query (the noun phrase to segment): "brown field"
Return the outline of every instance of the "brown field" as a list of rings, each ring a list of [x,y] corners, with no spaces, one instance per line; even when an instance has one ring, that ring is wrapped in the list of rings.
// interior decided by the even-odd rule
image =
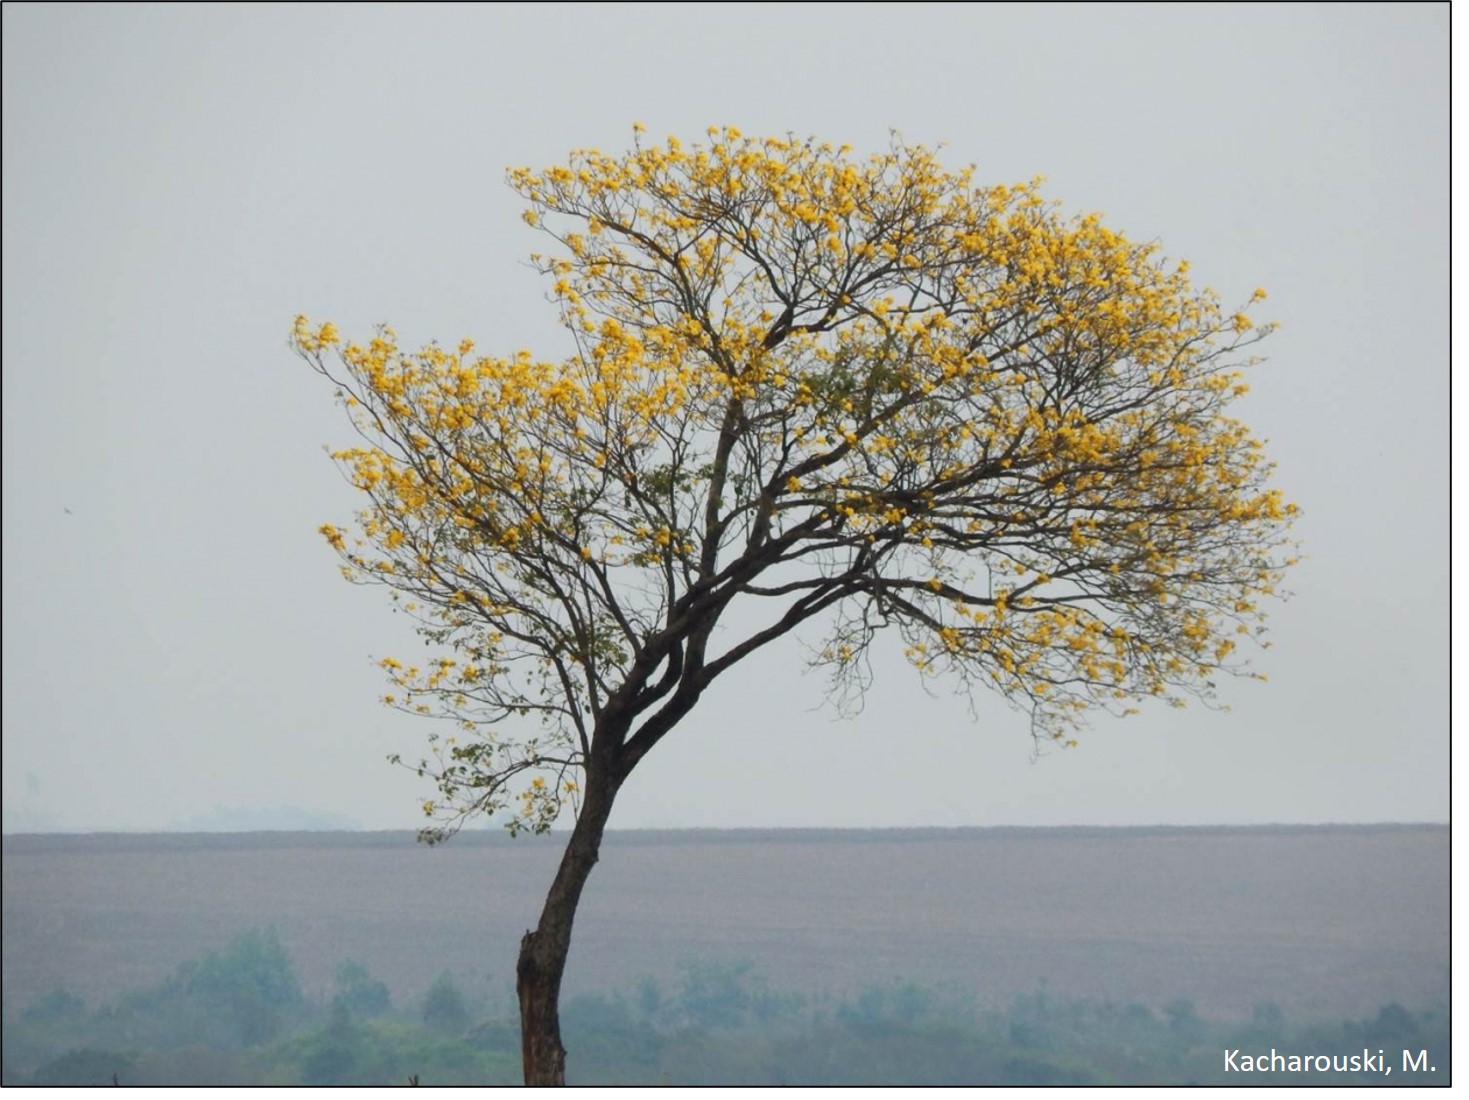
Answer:
[[[1436,826],[1298,828],[627,832],[611,835],[583,903],[567,981],[567,992],[631,990],[641,974],[676,982],[680,960],[750,961],[774,988],[834,996],[896,978],[966,990],[997,1007],[1043,983],[1052,994],[1155,1005],[1187,997],[1206,1015],[1239,1018],[1259,1002],[1274,1001],[1292,1015],[1360,1016],[1391,1000],[1416,1009],[1448,1000],[1449,829]],[[520,934],[533,920],[560,843],[478,831],[431,850],[398,833],[5,836],[3,840],[3,995],[7,1018],[44,991],[61,985],[96,1002],[158,981],[174,966],[250,927],[275,925],[310,994],[325,994],[338,961],[357,957],[388,982],[399,1001],[415,997],[445,968],[471,990],[506,992]]]

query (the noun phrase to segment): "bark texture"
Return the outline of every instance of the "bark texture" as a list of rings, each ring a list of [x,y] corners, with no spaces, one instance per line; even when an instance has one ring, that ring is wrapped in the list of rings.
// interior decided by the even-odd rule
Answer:
[[[517,967],[517,990],[521,1019],[523,1068],[526,1086],[559,1086],[565,1084],[565,1050],[561,1041],[559,1018],[559,995],[570,945],[573,923],[582,890],[596,862],[616,788],[606,777],[594,777],[594,769],[588,773],[586,797],[545,902],[538,926],[523,936]]]

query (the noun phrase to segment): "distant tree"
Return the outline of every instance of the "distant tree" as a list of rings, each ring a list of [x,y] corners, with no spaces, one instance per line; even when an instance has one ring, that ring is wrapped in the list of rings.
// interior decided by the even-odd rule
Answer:
[[[935,999],[932,992],[912,982],[888,986],[868,985],[853,1004],[844,1004],[838,1010],[836,1017],[839,1023],[858,1032],[887,1029],[894,1025],[911,1026],[932,1013]]]
[[[351,1084],[358,1065],[362,1036],[352,1021],[350,1009],[339,994],[332,1002],[326,1027],[305,1041],[301,1061],[302,1083],[311,1086],[321,1086]]]
[[[1193,1003],[1186,999],[1177,999],[1164,1006],[1164,1015],[1168,1022],[1168,1029],[1181,1040],[1188,1043],[1198,1042],[1203,1038],[1206,1031],[1205,1023],[1199,1016]]]
[[[21,1019],[29,1023],[44,1025],[68,1022],[74,1023],[86,1017],[86,1005],[82,999],[62,988],[56,988],[38,998],[21,1013]]]
[[[1376,1017],[1364,1025],[1365,1040],[1371,1045],[1392,1046],[1406,1046],[1420,1037],[1420,1027],[1415,1016],[1400,1004],[1393,1002],[1381,1007]]]
[[[390,1007],[390,993],[386,984],[372,976],[364,964],[348,958],[338,965],[335,977],[337,996],[347,1010],[356,1015],[369,1018],[383,1015]]]
[[[752,965],[748,960],[730,965],[717,962],[688,961],[683,964],[683,978],[678,1000],[679,1013],[693,1026],[706,1029],[736,1028],[744,1023],[753,1000],[749,987]]]
[[[1088,217],[1065,219],[1030,186],[977,186],[969,171],[946,172],[929,150],[899,142],[868,160],[814,141],[751,138],[713,128],[707,146],[641,143],[621,157],[578,151],[567,165],[509,174],[554,253],[538,256],[573,347],[563,360],[475,355],[471,341],[404,352],[389,327],[362,343],[344,343],[335,325],[296,320],[294,347],[333,384],[362,440],[335,455],[367,500],[354,532],[323,526],[350,580],[387,586],[439,652],[421,665],[385,656],[390,706],[458,721],[417,769],[437,782],[426,839],[444,839],[469,815],[514,810],[513,828],[547,829],[569,803],[577,818],[538,924],[522,941],[518,980],[527,1083],[565,1080],[557,1003],[576,910],[619,790],[643,758],[693,710],[714,680],[799,627],[825,634],[817,653],[839,702],[852,702],[869,683],[868,649],[880,629],[897,631],[918,671],[996,690],[1029,714],[1034,736],[1066,743],[1087,707],[1125,710],[1132,699],[1211,697],[1220,674],[1243,671],[1237,642],[1259,631],[1260,604],[1280,580],[1290,506],[1267,484],[1270,464],[1229,406],[1243,391],[1244,351],[1271,330],[1191,287],[1186,270]]]
[[[264,930],[254,929],[238,935],[221,951],[209,951],[199,962],[180,969],[188,996],[197,999],[205,1008],[229,1019],[243,1044],[249,1047],[272,1040],[279,1032],[285,1015],[299,1006],[303,998],[291,959],[274,928]]]
[[[433,1030],[448,1034],[460,1034],[467,1028],[469,1020],[469,1012],[464,996],[449,974],[445,971],[437,977],[426,992],[422,1005],[422,1017],[426,1026]]]
[[[1277,1040],[1285,1033],[1286,1025],[1285,1013],[1276,1002],[1261,1002],[1252,1007],[1250,1020],[1245,1031],[1247,1041],[1260,1042]]]
[[[112,1085],[116,1076],[116,1083],[124,1084],[134,1062],[133,1056],[120,1052],[87,1048],[67,1052],[38,1069],[31,1079],[31,1084],[41,1086],[65,1086],[82,1087]]]
[[[573,1037],[579,1053],[579,1067],[597,1063],[606,1069],[621,1067],[631,1074],[646,1076],[656,1068],[663,1042],[647,1019],[641,1019],[623,997],[581,996],[572,999],[562,1006],[561,1019],[567,1035]]]

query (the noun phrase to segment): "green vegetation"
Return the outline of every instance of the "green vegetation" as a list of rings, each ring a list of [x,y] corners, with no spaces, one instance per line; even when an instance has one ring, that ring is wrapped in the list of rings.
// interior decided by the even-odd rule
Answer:
[[[876,983],[845,999],[811,996],[771,988],[748,962],[687,962],[669,988],[648,976],[627,993],[571,997],[562,1006],[571,1084],[1268,1084],[1448,1084],[1451,1078],[1447,1007],[1414,1012],[1394,1003],[1361,1020],[1293,1020],[1273,1004],[1258,1005],[1248,1020],[1208,1020],[1183,998],[1158,1007],[1058,998],[1042,989],[1016,999],[1003,1011],[981,1008],[972,993],[902,982]],[[74,991],[52,990],[5,1024],[2,1082],[15,1085],[147,1084],[363,1085],[405,1083],[414,1075],[424,1084],[518,1084],[522,1075],[514,997],[474,999],[445,971],[418,1000],[395,1005],[389,988],[360,960],[340,963],[331,995],[317,1000],[304,996],[289,957],[273,930],[252,930],[180,967],[154,987],[131,992],[93,1010]],[[1350,1055],[1381,1051],[1391,1071],[1308,1074],[1226,1072],[1225,1051],[1265,1055],[1273,1048],[1283,1054]],[[1404,1072],[1403,1052],[1425,1051],[1434,1071]]]

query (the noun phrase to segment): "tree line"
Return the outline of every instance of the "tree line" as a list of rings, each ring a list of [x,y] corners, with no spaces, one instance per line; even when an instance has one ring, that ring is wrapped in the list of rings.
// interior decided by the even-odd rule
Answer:
[[[1207,1019],[1184,997],[1162,1005],[1122,1004],[1056,996],[1043,988],[1015,998],[1003,1009],[984,1006],[976,991],[900,981],[874,982],[856,993],[837,996],[775,988],[750,961],[686,960],[672,982],[645,977],[629,989],[566,998],[561,1018],[573,1052],[566,1065],[570,1084],[1137,1084],[1242,1083],[1224,1069],[1228,1049],[1347,1054],[1384,1049],[1395,1071],[1326,1075],[1337,1084],[1448,1084],[1451,1070],[1447,1005],[1413,1011],[1392,1003],[1361,1019],[1295,1019],[1273,1004],[1258,1004],[1247,1019]],[[513,990],[496,993],[463,977],[441,972],[417,998],[400,998],[359,959],[340,962],[331,989],[315,997],[304,993],[289,955],[273,930],[256,929],[179,966],[156,984],[93,1006],[77,992],[55,989],[5,1021],[2,1083],[12,1085],[137,1085],[248,1085],[518,1084],[522,1074],[520,1029]],[[1403,1073],[1401,1051],[1426,1051],[1434,1072]]]

